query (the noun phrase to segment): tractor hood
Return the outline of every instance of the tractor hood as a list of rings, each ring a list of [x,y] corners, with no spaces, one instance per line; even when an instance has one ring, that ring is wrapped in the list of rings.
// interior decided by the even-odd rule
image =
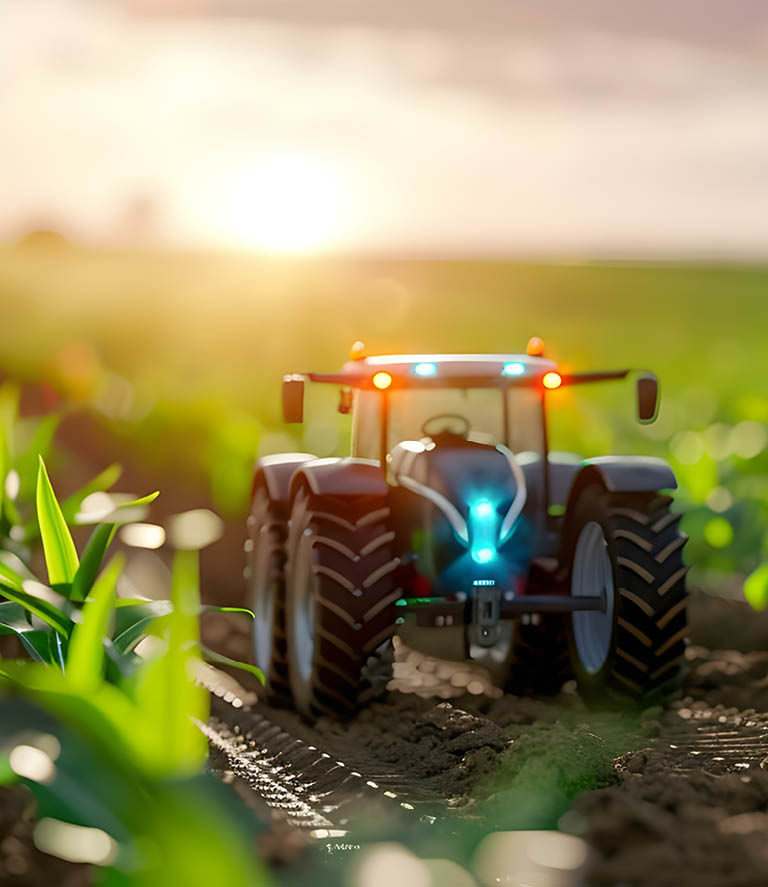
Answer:
[[[406,441],[395,447],[391,455],[391,469],[398,484],[431,501],[448,519],[457,537],[470,548],[474,559],[480,564],[509,538],[525,503],[527,493],[524,476],[512,453],[505,447],[478,443],[450,433],[445,433],[418,441]]]

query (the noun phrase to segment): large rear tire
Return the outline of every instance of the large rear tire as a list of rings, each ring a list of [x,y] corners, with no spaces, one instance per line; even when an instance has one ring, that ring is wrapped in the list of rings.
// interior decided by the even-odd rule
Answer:
[[[285,707],[291,704],[285,630],[285,523],[263,485],[259,484],[256,489],[248,521],[248,583],[247,604],[254,613],[253,628],[253,660],[265,675],[264,696],[269,704]]]
[[[287,652],[291,690],[296,708],[310,719],[325,714],[348,717],[356,712],[370,692],[367,665],[369,659],[390,644],[395,630],[395,603],[401,593],[394,580],[399,561],[393,552],[394,534],[387,525],[390,512],[386,498],[366,496],[353,499],[312,495],[305,486],[300,486],[293,497],[287,545],[286,604]]]
[[[586,488],[577,502],[569,527],[572,595],[604,595],[604,612],[581,611],[573,613],[569,635],[572,665],[582,696],[593,701],[630,698],[645,704],[658,700],[674,687],[682,674],[687,630],[686,602],[687,596],[682,550],[687,538],[678,529],[680,515],[670,511],[671,498],[657,493],[610,493],[597,486]]]

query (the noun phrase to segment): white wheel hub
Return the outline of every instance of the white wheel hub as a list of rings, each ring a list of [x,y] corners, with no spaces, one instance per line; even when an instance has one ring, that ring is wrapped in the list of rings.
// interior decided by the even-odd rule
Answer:
[[[613,632],[615,597],[612,565],[603,529],[599,523],[591,521],[582,528],[578,538],[573,563],[571,592],[574,597],[602,596],[604,604],[602,611],[575,611],[573,615],[573,636],[576,649],[583,668],[590,674],[596,674],[604,665],[610,653]]]
[[[257,665],[266,675],[271,663],[275,598],[274,579],[269,572],[274,569],[270,556],[271,552],[268,536],[269,528],[263,524],[254,543],[254,556],[252,563],[250,605],[254,614],[253,633],[254,659]]]

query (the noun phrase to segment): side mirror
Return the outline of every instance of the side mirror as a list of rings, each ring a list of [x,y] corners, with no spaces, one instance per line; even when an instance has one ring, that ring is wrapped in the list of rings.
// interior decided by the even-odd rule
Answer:
[[[639,377],[637,381],[637,421],[642,424],[649,424],[655,421],[658,413],[659,405],[659,385],[657,377],[650,372]]]
[[[301,423],[303,419],[304,385],[304,378],[300,375],[295,374],[284,376],[282,386],[282,400],[283,418],[286,423]]]

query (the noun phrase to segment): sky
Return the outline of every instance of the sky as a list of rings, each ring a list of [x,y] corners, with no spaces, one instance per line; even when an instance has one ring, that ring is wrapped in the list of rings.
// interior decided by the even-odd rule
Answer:
[[[0,236],[14,237],[34,227],[55,227],[83,242],[215,247],[274,252],[363,252],[412,255],[495,255],[768,257],[768,4],[760,0],[643,0],[475,0],[324,0],[0,0]]]

